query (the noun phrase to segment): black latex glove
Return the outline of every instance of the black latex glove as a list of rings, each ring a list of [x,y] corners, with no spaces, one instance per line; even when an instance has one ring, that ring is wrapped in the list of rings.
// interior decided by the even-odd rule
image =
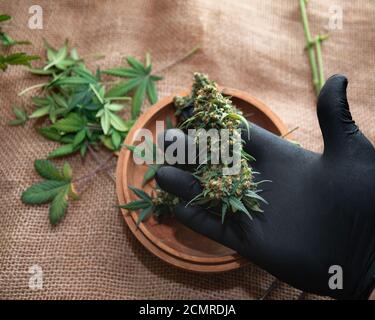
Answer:
[[[317,113],[324,140],[324,154],[319,154],[303,149],[255,125],[251,126],[251,136],[244,149],[257,159],[251,165],[262,174],[257,179],[270,179],[272,183],[262,183],[262,195],[270,204],[261,206],[265,213],[250,221],[246,215],[234,215],[222,224],[219,217],[197,206],[185,207],[183,203],[177,207],[175,213],[179,220],[192,229],[231,248],[280,279],[301,290],[339,298],[367,298],[375,285],[375,148],[358,129],[351,117],[346,96],[347,79],[343,76],[337,75],[330,78],[322,89],[318,100]],[[189,172],[170,166],[160,168],[155,179],[160,187],[188,201],[200,192],[200,187]],[[328,272],[331,265],[340,265],[343,271],[343,290],[331,290],[328,285],[329,279],[332,275]]]

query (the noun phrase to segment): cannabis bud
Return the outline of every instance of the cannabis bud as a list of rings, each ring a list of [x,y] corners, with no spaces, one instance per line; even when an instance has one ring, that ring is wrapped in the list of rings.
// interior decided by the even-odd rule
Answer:
[[[250,127],[247,121],[243,116],[241,111],[234,106],[230,98],[223,95],[216,83],[208,79],[206,75],[199,73],[195,73],[191,96],[174,98],[174,103],[179,121],[177,127],[187,132],[190,129],[194,129],[198,132],[194,140],[200,155],[202,153],[199,149],[202,138],[202,133],[215,131],[220,132],[228,132],[225,138],[221,135],[205,137],[206,146],[204,150],[206,154],[205,161],[201,162],[194,170],[193,175],[201,183],[202,191],[186,205],[202,205],[208,208],[213,208],[212,212],[220,212],[223,223],[227,214],[246,214],[251,220],[253,212],[262,212],[259,202],[267,203],[259,194],[258,185],[265,181],[255,182],[253,176],[258,173],[252,170],[248,162],[255,159],[242,148],[241,132],[245,129],[245,133],[249,134]],[[139,216],[140,222],[146,217],[143,211],[147,210],[147,216],[153,212],[158,216],[165,214],[171,214],[175,205],[179,202],[178,198],[156,187],[153,199],[147,195],[148,206],[143,208]],[[134,206],[142,200],[137,200],[121,207],[131,210],[142,209]],[[238,159],[236,166],[222,154],[231,155],[230,160]],[[226,175],[231,166],[238,169]],[[142,191],[138,189],[132,189],[139,196]]]

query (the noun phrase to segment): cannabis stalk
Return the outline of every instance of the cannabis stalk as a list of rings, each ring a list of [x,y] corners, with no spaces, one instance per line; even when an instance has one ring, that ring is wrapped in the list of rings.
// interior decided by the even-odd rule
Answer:
[[[306,47],[308,54],[310,64],[312,73],[312,79],[314,86],[316,94],[318,95],[325,82],[323,64],[322,54],[321,49],[321,43],[328,38],[328,35],[319,35],[313,38],[311,34],[307,14],[306,5],[309,0],[300,0],[300,9],[304,31],[306,42]]]

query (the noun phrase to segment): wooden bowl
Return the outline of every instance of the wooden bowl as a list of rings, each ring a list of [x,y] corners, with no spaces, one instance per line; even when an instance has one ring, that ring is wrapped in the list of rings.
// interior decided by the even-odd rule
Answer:
[[[180,224],[176,219],[170,218],[160,224],[152,217],[137,227],[136,223],[138,214],[134,212],[130,213],[122,209],[123,216],[130,229],[140,242],[151,252],[163,260],[175,266],[189,271],[202,272],[221,272],[235,269],[249,263],[232,250],[197,233]],[[243,112],[245,117],[260,126],[278,135],[283,135],[287,133],[287,128],[282,122],[266,105],[249,95],[241,91],[227,88],[222,88],[225,95],[231,96],[234,104]],[[132,153],[124,147],[119,154],[116,172],[116,186],[119,203],[123,204],[138,199],[127,186],[130,185],[141,189],[143,176],[147,169],[146,165],[138,165],[134,163]],[[146,111],[135,124],[125,140],[125,144],[133,145],[135,132],[141,128],[147,128],[155,134],[155,123],[159,120],[165,120],[168,116],[175,122],[173,100],[174,96],[163,99]],[[154,183],[149,183],[143,188],[146,192],[150,192]],[[181,96],[189,94],[189,90],[178,94]]]

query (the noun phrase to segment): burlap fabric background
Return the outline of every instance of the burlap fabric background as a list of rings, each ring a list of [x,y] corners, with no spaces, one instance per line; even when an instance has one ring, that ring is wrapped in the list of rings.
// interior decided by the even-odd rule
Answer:
[[[159,84],[160,96],[169,95],[190,85],[192,71],[204,71],[221,84],[247,91],[262,100],[283,119],[290,128],[300,126],[294,136],[304,147],[317,151],[322,150],[322,140],[315,112],[315,98],[310,79],[310,69],[304,49],[304,38],[297,1],[288,0],[242,1],[237,0],[173,1],[39,1],[44,14],[44,30],[30,30],[27,26],[29,8],[35,1],[0,1],[0,10],[12,15],[15,19],[6,29],[17,39],[30,39],[34,45],[29,51],[42,54],[42,37],[58,47],[67,37],[82,55],[101,52],[106,56],[104,60],[93,62],[91,67],[119,65],[124,54],[142,57],[146,51],[151,52],[155,62],[155,68],[159,70],[177,60],[197,44],[203,45],[201,52],[163,72],[166,79]],[[20,200],[20,194],[30,184],[39,180],[33,168],[33,159],[44,158],[56,145],[36,134],[31,122],[24,127],[11,128],[4,124],[12,117],[11,108],[13,104],[22,104],[30,108],[29,98],[16,96],[25,87],[41,82],[38,78],[29,75],[20,68],[11,68],[4,74],[0,74],[0,113],[1,117],[0,146],[1,153],[0,162],[1,177],[0,198],[0,298],[90,299],[95,298],[129,299],[140,298],[220,299],[225,298],[253,299],[259,297],[273,280],[272,276],[254,266],[220,275],[198,275],[176,270],[153,256],[141,246],[126,227],[119,212],[114,206],[117,201],[113,181],[104,173],[97,176],[79,201],[72,204],[64,221],[54,229],[49,224],[47,206],[24,206]],[[370,140],[375,141],[374,110],[375,90],[374,64],[375,50],[375,1],[341,1],[337,0],[330,3],[342,6],[344,15],[343,30],[331,31],[331,37],[323,46],[326,74],[344,72],[349,78],[349,96],[353,117]],[[309,14],[313,32],[325,31],[330,14],[328,1],[314,0],[309,4]],[[29,289],[29,267],[36,264],[42,267],[44,276],[43,290],[35,291]],[[76,156],[69,158],[77,176],[97,166],[89,155],[84,163]],[[269,297],[278,299],[297,298],[300,292],[282,283]]]

